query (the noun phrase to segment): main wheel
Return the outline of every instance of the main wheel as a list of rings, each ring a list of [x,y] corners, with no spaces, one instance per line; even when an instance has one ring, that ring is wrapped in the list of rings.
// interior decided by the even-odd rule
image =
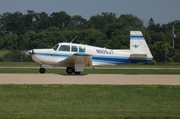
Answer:
[[[74,74],[78,75],[82,72],[78,71],[79,72],[74,71]]]
[[[74,72],[74,68],[72,67],[67,67],[66,70],[67,74],[72,74]]]
[[[44,74],[46,72],[45,68],[40,68],[39,71],[39,73]]]

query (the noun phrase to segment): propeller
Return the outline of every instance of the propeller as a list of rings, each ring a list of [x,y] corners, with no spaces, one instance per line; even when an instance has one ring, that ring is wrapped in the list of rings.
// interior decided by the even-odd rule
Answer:
[[[32,49],[30,50],[28,50],[24,53],[27,55],[33,55],[34,54],[34,50]]]

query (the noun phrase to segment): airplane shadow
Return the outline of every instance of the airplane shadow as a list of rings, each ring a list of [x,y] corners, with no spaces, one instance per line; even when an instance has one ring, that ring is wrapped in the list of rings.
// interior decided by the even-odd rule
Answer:
[[[72,74],[60,74],[58,75],[65,76],[74,76],[72,77],[77,76],[85,76],[89,74],[78,74],[80,75]]]

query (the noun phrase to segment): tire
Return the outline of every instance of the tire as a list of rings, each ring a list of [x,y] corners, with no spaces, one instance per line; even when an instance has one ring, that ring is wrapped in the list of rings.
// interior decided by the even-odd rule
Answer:
[[[72,67],[67,67],[66,70],[67,74],[72,74],[74,72],[74,68]]]
[[[39,73],[44,74],[46,72],[45,68],[40,68],[39,71]]]

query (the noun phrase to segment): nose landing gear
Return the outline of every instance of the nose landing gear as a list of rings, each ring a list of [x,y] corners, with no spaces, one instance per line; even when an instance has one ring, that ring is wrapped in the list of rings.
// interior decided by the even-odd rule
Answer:
[[[46,72],[45,68],[40,68],[39,71],[39,73],[44,74]]]

